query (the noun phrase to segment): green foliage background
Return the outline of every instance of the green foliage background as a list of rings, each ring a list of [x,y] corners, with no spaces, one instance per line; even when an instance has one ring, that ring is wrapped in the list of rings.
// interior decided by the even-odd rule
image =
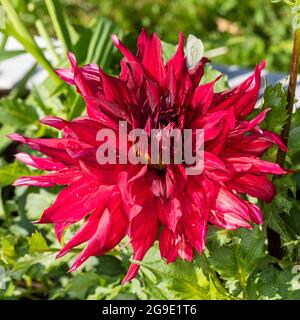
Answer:
[[[245,230],[228,231],[212,227],[208,231],[206,252],[191,263],[181,261],[168,265],[161,259],[156,246],[149,252],[144,260],[138,277],[124,287],[120,284],[130,263],[130,249],[125,245],[128,239],[105,256],[92,258],[73,274],[66,273],[79,249],[74,249],[68,256],[56,261],[55,256],[61,246],[56,240],[51,226],[31,224],[54,200],[59,188],[42,189],[33,187],[12,188],[11,183],[20,175],[35,175],[40,173],[25,166],[14,160],[13,154],[22,149],[19,145],[8,140],[5,134],[17,132],[34,137],[57,137],[57,132],[39,124],[38,119],[45,115],[54,115],[70,119],[82,114],[85,105],[74,89],[61,82],[53,71],[53,67],[67,66],[66,49],[74,51],[80,64],[95,62],[110,73],[117,73],[120,56],[113,48],[109,39],[110,33],[117,33],[134,49],[137,35],[143,25],[150,31],[156,31],[166,43],[163,52],[167,57],[174,48],[171,44],[176,43],[179,31],[183,31],[185,35],[192,33],[204,41],[206,49],[226,48],[227,53],[213,58],[214,63],[253,66],[262,59],[266,59],[269,69],[288,72],[292,44],[290,8],[281,3],[273,4],[264,0],[251,0],[247,1],[231,0],[142,1],[124,0],[81,1],[73,0],[14,0],[0,0],[6,13],[7,19],[0,46],[0,62],[28,51],[40,66],[48,72],[49,78],[28,92],[25,88],[35,69],[36,64],[9,93],[2,96],[0,104],[0,265],[6,270],[5,277],[6,289],[0,289],[0,299],[238,299],[300,299],[300,274],[298,269],[300,242],[300,174],[296,172],[276,180],[278,195],[270,205],[263,205],[265,220],[264,226],[255,226],[252,232]],[[264,124],[265,128],[279,133],[287,115],[285,109],[287,91],[279,84],[266,87],[261,109],[272,107]],[[300,170],[300,111],[293,116],[286,167],[295,170]],[[278,232],[282,238],[283,258],[277,259],[268,254],[266,231],[267,225]],[[14,37],[25,47],[24,51],[6,51],[5,46],[8,35]],[[40,35],[46,43],[46,48],[40,50],[33,35]],[[218,72],[208,67],[205,82],[216,76]],[[53,44],[53,38],[57,38],[63,51],[58,55]],[[276,153],[275,147],[264,156],[270,160],[275,161]],[[63,241],[67,241],[78,226],[66,231]],[[226,81],[222,81],[218,89],[226,87]]]

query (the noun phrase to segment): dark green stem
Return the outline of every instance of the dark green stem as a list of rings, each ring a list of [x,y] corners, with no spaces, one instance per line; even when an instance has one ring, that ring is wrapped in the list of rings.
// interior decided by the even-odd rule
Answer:
[[[292,59],[290,73],[290,77],[289,81],[287,99],[287,103],[286,107],[288,116],[286,121],[282,129],[281,133],[281,137],[284,143],[287,145],[288,141],[291,124],[294,103],[295,99],[295,94],[297,81],[299,58],[300,34],[300,29],[297,29],[294,33],[294,39]],[[277,258],[277,259],[281,259],[283,254],[282,252],[280,235],[276,232],[268,227],[267,229],[268,247],[269,254]],[[286,157],[286,153],[279,148],[276,161],[281,167],[284,167]]]
[[[293,109],[295,98],[295,92],[296,88],[298,71],[299,57],[300,35],[300,28],[294,32],[294,40],[292,60],[290,74],[287,99],[287,106],[286,106],[288,117],[286,123],[285,123],[281,132],[281,138],[286,145],[288,141],[291,124]],[[284,166],[286,155],[286,153],[279,148],[276,161],[280,166]]]

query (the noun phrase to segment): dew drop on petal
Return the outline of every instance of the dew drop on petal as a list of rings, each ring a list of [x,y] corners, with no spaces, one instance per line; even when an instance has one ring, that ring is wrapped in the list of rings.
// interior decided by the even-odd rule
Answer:
[[[99,186],[97,185],[91,185],[93,186],[89,186],[88,189],[89,192],[96,192],[98,190]]]
[[[73,151],[75,151],[79,149],[79,147],[78,143],[72,141],[68,141],[67,143],[67,147]]]

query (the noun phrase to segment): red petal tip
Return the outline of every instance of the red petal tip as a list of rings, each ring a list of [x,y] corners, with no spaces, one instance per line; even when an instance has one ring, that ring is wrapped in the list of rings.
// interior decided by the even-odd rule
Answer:
[[[119,38],[116,36],[118,35],[112,34],[111,37],[112,40],[115,45],[118,45],[119,43]]]
[[[12,140],[18,142],[22,143],[26,143],[26,142],[25,138],[22,135],[15,133],[11,134],[8,134],[7,137]]]
[[[73,265],[68,271],[68,273],[70,273],[74,272],[77,268],[77,267]]]

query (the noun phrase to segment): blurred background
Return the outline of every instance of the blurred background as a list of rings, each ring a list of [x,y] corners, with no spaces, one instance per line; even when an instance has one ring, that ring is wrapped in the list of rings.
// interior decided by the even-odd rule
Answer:
[[[291,33],[291,17],[289,7],[282,3],[273,4],[268,0],[249,0],[245,1],[235,0],[174,0],[170,1],[166,0],[99,0],[62,0],[65,12],[76,28],[88,25],[96,16],[108,17],[121,28],[131,46],[135,48],[135,40],[143,25],[149,31],[155,31],[165,42],[176,43],[178,38],[178,34],[181,30],[186,35],[193,34],[204,41],[206,49],[222,48],[227,47],[226,53],[215,58],[214,62],[220,64],[234,64],[245,67],[252,67],[258,62],[263,59],[267,60],[268,69],[275,71],[287,71],[289,67],[290,54],[292,46]],[[18,11],[34,32],[36,17],[40,18],[45,24],[52,35],[54,35],[51,23],[44,0],[27,1],[23,0],[18,3]]]

